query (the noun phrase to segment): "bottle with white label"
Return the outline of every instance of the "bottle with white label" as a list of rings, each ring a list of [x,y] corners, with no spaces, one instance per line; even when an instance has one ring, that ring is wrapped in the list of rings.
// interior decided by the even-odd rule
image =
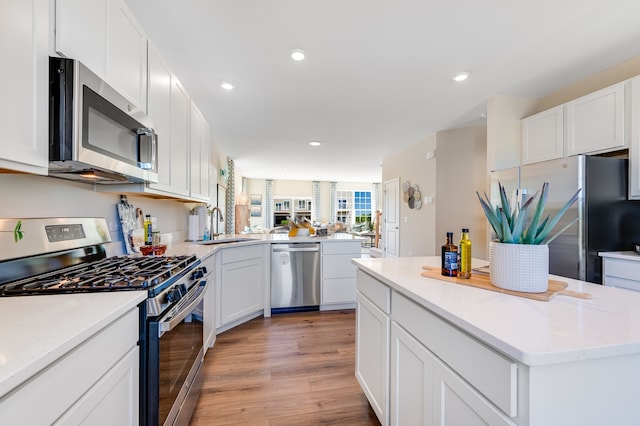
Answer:
[[[447,238],[446,243],[442,246],[441,251],[442,270],[441,273],[445,276],[456,277],[458,272],[458,250],[457,246],[453,242],[453,232],[447,232],[446,234]]]

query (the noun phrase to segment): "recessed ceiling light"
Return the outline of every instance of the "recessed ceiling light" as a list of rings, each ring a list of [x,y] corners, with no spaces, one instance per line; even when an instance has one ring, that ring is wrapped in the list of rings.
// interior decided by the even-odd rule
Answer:
[[[294,49],[291,54],[291,58],[296,61],[301,61],[305,59],[305,54],[303,50],[299,49]]]
[[[452,77],[452,79],[457,82],[461,82],[465,80],[469,77],[470,74],[467,72],[461,72]]]
[[[316,147],[321,145],[321,142],[319,141],[310,141],[309,144],[311,146]]]
[[[230,90],[234,89],[234,87],[231,83],[227,82],[222,82],[221,85],[222,88],[226,90]]]

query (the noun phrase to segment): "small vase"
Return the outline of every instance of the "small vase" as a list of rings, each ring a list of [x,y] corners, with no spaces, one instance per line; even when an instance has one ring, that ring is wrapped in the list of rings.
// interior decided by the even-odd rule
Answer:
[[[542,293],[548,291],[549,258],[548,245],[510,244],[495,242],[489,242],[490,283],[497,287],[509,290],[532,293]]]

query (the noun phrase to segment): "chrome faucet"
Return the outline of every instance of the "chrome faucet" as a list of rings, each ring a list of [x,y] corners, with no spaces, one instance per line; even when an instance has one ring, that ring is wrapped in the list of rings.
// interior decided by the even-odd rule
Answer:
[[[217,213],[219,222],[223,222],[224,220],[222,213],[222,210],[218,207],[216,206],[211,209],[210,220],[210,228],[212,232],[211,237],[212,241],[216,236],[220,235],[218,232],[217,224],[216,222],[215,234],[213,231],[214,214]]]

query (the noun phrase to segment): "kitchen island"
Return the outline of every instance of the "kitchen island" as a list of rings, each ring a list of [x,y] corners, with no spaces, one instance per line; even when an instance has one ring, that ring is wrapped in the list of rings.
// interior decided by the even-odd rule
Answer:
[[[357,296],[358,306],[356,375],[372,406],[383,424],[478,424],[563,425],[640,424],[640,408],[636,402],[640,384],[640,294],[560,277],[551,278],[567,282],[570,290],[590,293],[593,299],[587,300],[559,295],[547,302],[537,301],[421,276],[423,266],[440,267],[440,257],[357,259],[353,261],[358,269]],[[487,262],[475,261],[474,268]]]

